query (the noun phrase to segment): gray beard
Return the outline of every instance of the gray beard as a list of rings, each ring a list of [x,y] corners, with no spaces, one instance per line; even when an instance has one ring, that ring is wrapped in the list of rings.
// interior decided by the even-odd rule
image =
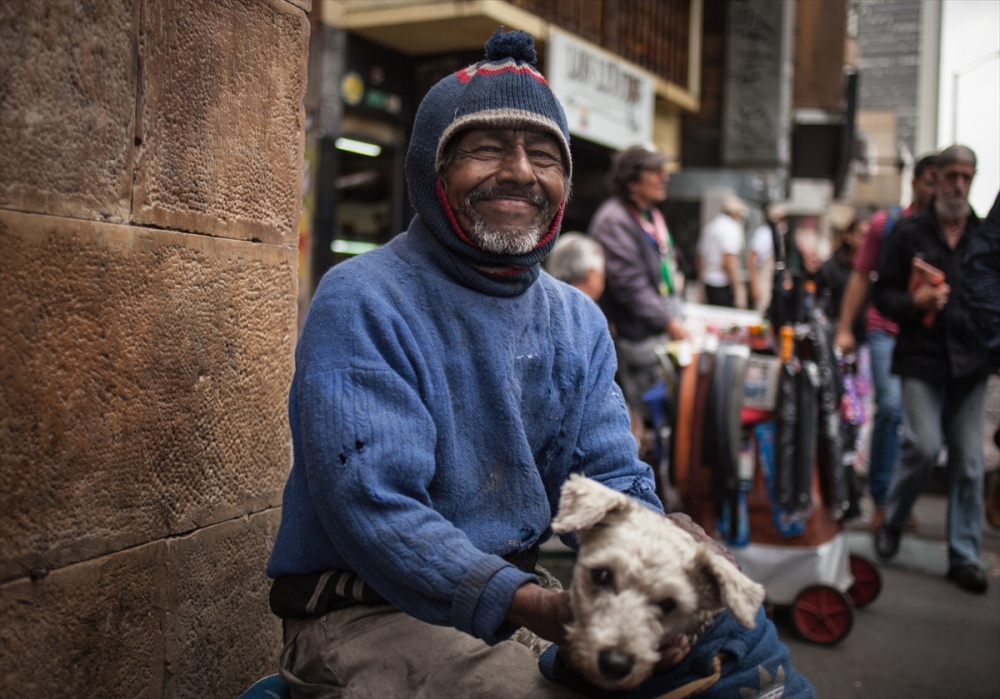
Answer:
[[[935,212],[939,220],[952,222],[961,220],[969,216],[971,209],[967,199],[959,197],[947,197],[938,196],[935,200]]]
[[[474,223],[472,230],[468,231],[469,238],[480,248],[490,253],[505,255],[517,255],[529,252],[535,248],[542,237],[543,231],[537,220],[532,222],[530,226],[522,230],[502,231],[493,228],[475,213],[469,213]]]
[[[473,221],[473,229],[467,232],[471,240],[484,251],[502,255],[519,255],[532,251],[546,232],[546,218],[549,202],[546,196],[531,192],[527,197],[538,207],[538,213],[532,222],[524,229],[502,230],[493,227],[483,219],[474,206],[482,198],[496,194],[496,190],[484,189],[472,192],[467,196],[463,206],[463,212]]]

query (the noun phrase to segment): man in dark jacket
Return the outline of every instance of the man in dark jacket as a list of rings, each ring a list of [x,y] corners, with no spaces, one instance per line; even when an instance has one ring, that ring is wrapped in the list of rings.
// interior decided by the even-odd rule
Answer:
[[[986,348],[978,337],[959,282],[966,253],[978,234],[979,220],[966,201],[976,169],[976,156],[970,149],[955,144],[937,156],[936,195],[928,211],[899,223],[886,241],[873,298],[879,310],[900,325],[891,369],[902,378],[903,434],[900,460],[892,481],[885,520],[874,536],[877,555],[887,560],[897,554],[901,533],[912,507],[931,474],[943,443],[948,447],[949,493],[948,525],[949,563],[948,578],[967,591],[983,593],[989,585],[979,562],[982,509],[984,405],[987,377],[994,369]],[[920,260],[943,272],[943,281],[920,276]]]

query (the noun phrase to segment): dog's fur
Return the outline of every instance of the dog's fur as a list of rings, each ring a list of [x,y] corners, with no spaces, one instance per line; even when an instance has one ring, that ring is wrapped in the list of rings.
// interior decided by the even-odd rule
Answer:
[[[762,586],[750,580],[714,549],[712,541],[700,542],[662,515],[652,512],[631,498],[585,477],[574,475],[563,485],[558,515],[551,525],[556,534],[576,533],[580,548],[570,591],[575,620],[568,628],[569,652],[573,665],[591,682],[610,691],[633,689],[650,676],[664,648],[683,634],[694,636],[707,626],[715,616],[727,608],[744,628],[753,628],[755,616],[766,595]]]

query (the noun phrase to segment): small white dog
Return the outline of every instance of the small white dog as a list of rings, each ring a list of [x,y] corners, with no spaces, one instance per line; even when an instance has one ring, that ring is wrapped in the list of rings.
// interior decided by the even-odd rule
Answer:
[[[765,596],[764,588],[746,577],[708,542],[697,542],[693,536],[663,516],[653,512],[627,496],[585,477],[572,475],[562,488],[559,512],[551,527],[557,534],[576,533],[580,548],[570,591],[575,620],[568,628],[569,654],[573,665],[591,682],[607,690],[618,691],[635,688],[650,676],[663,648],[685,633],[694,647],[697,635],[724,609],[728,609],[743,628],[753,629],[756,614]]]

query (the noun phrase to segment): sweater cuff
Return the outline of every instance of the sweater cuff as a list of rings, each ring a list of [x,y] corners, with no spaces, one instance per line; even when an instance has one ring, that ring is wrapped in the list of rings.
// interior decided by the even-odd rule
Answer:
[[[518,627],[504,621],[516,590],[527,582],[539,582],[536,576],[526,573],[511,565],[498,556],[485,556],[473,567],[462,581],[456,595],[453,610],[453,624],[455,628],[479,638],[492,645],[509,638]]]

